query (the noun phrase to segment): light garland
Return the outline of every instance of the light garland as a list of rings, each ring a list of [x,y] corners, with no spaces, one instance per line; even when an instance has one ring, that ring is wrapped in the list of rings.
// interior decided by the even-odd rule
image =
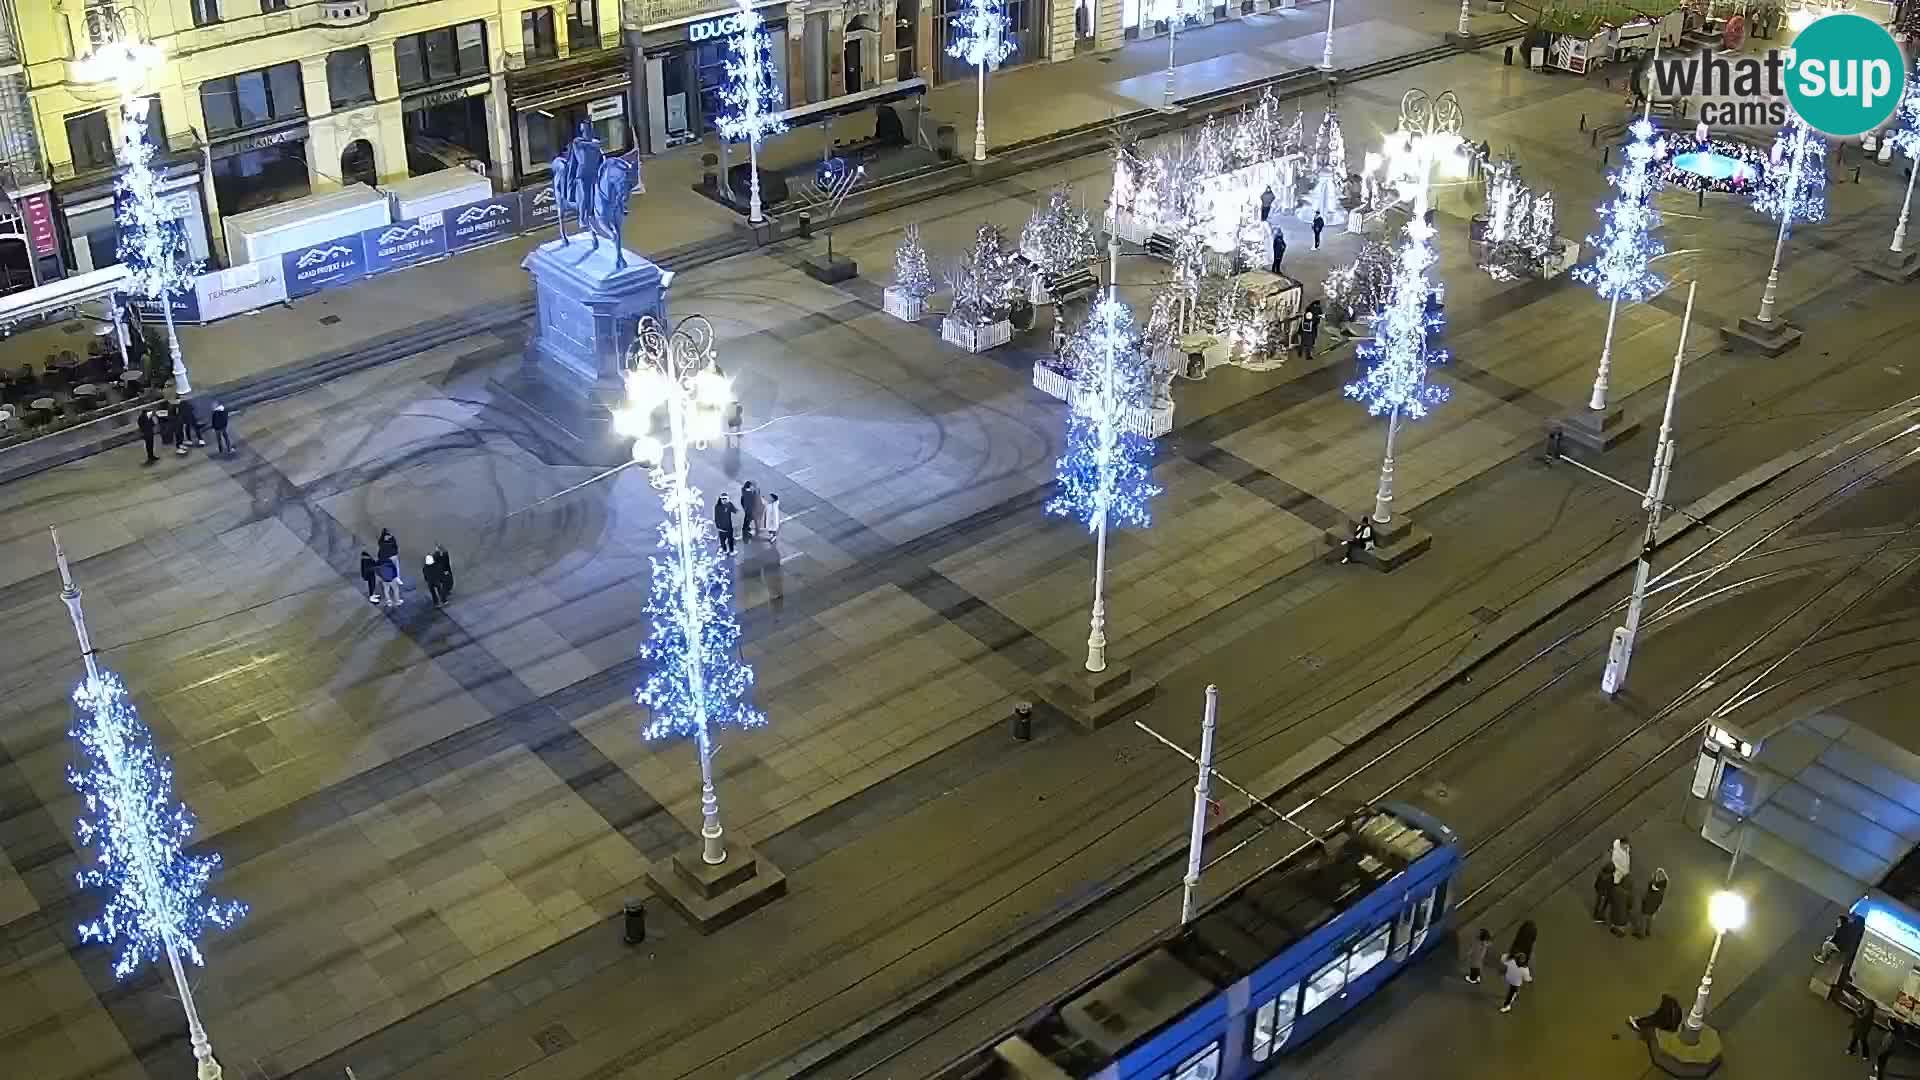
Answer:
[[[123,109],[121,159],[124,167],[117,182],[118,256],[127,269],[132,288],[140,295],[171,308],[171,298],[190,290],[203,265],[184,257],[184,230],[179,221],[163,213],[164,202],[159,191],[159,178],[151,166],[155,151],[146,137],[145,99],[129,102]]]
[[[1105,525],[1143,528],[1150,525],[1149,500],[1163,492],[1151,478],[1152,440],[1123,428],[1126,418],[1148,408],[1152,396],[1150,379],[1140,352],[1141,343],[1129,308],[1110,296],[1096,306],[1074,351],[1077,361],[1075,402],[1082,407],[1070,411],[1065,451],[1056,464],[1057,494],[1045,505],[1048,514],[1079,519],[1092,532]]]
[[[1371,416],[1394,414],[1411,419],[1423,419],[1432,408],[1449,400],[1448,388],[1426,381],[1427,368],[1447,362],[1446,351],[1429,347],[1431,338],[1444,324],[1443,315],[1429,310],[1430,288],[1425,274],[1436,258],[1431,243],[1434,230],[1418,215],[1405,226],[1407,239],[1396,260],[1394,282],[1388,304],[1374,316],[1376,338],[1361,348],[1359,357],[1368,364],[1364,378],[1344,386],[1344,395],[1365,405]]]
[[[1630,126],[1625,165],[1608,177],[1617,195],[1600,209],[1602,224],[1599,234],[1587,236],[1586,243],[1598,252],[1593,262],[1572,271],[1575,279],[1594,288],[1602,299],[1639,303],[1665,288],[1665,280],[1650,268],[1650,262],[1667,250],[1653,231],[1660,224],[1660,215],[1652,201],[1660,183],[1652,166],[1667,156],[1666,140],[1655,138],[1655,128],[1644,118]]]
[[[110,895],[98,918],[78,926],[81,941],[118,946],[112,971],[118,979],[130,978],[145,962],[162,960],[171,950],[198,967],[205,964],[197,942],[211,929],[229,929],[248,913],[244,903],[208,897],[207,888],[222,862],[218,854],[190,855],[185,849],[197,823],[188,808],[174,798],[172,764],[154,748],[151,733],[141,721],[119,676],[104,672],[77,687],[72,700],[85,715],[69,733],[80,745],[84,762],[69,767],[67,780],[85,802],[76,828],[81,845],[93,848],[93,862],[76,874],[81,888],[106,888]]]
[[[1004,0],[968,0],[967,6],[952,20],[956,35],[946,54],[983,71],[997,69],[1015,50],[1016,46],[1009,36],[1010,23],[1006,13]]]
[[[1816,223],[1824,220],[1826,215],[1826,143],[1795,115],[1777,136],[1770,159],[1771,166],[1753,197],[1754,208],[1772,219]]]
[[[720,95],[724,108],[714,121],[722,137],[731,141],[758,144],[766,138],[787,131],[787,126],[777,115],[781,110],[784,95],[772,76],[776,68],[771,54],[772,42],[763,17],[752,6],[751,0],[741,0],[733,17],[737,28],[729,40],[729,57],[726,67],[726,81]]]

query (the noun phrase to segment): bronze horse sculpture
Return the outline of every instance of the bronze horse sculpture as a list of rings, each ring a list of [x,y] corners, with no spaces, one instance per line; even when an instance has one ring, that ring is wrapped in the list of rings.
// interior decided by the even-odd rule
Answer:
[[[621,235],[630,197],[638,182],[638,166],[625,158],[607,158],[598,139],[592,136],[587,125],[582,123],[566,154],[553,160],[551,167],[562,241],[566,240],[565,215],[569,209],[574,211],[577,225],[592,238],[591,251],[596,251],[600,237],[604,235],[612,241],[615,251],[615,269],[624,269],[624,252]]]

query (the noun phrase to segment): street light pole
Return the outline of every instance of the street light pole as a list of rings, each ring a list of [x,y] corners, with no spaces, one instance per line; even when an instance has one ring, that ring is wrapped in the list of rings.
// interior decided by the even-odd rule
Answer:
[[[1461,0],[1457,29],[1457,33],[1463,37],[1469,35],[1469,21],[1470,15],[1469,0]]]
[[[1703,1029],[1710,998],[1713,971],[1725,934],[1744,925],[1746,917],[1745,899],[1735,893],[1723,891],[1712,896],[1709,911],[1710,919],[1715,931],[1715,937],[1693,1006],[1684,1023],[1680,1034],[1682,1042],[1688,1045],[1697,1045]]]
[[[976,65],[977,77],[977,93],[976,126],[974,149],[975,162],[984,162],[987,157],[986,126],[984,110],[984,90],[986,66],[983,62]]]
[[[1789,173],[1785,188],[1787,195],[1780,209],[1781,217],[1771,264],[1764,286],[1757,321],[1765,325],[1772,322],[1779,278],[1779,270],[1783,251],[1793,214],[1792,200],[1799,191],[1807,140],[1795,137],[1789,165]]]
[[[1920,158],[1909,157],[1908,180],[1902,205],[1891,241],[1890,252],[1897,255],[1903,253],[1915,178],[1920,172]]]
[[[1328,0],[1328,18],[1322,56],[1318,66],[1321,70],[1331,71],[1333,67],[1333,48],[1334,20],[1336,0]]]
[[[1173,0],[1173,8],[1168,18],[1168,55],[1163,94],[1163,111],[1171,111],[1174,107],[1175,47],[1178,29],[1185,14],[1182,0]]]
[[[1656,444],[1648,486],[1643,504],[1648,513],[1624,625],[1614,631],[1602,683],[1603,692],[1612,695],[1624,685],[1639,627],[1652,568],[1651,562],[1665,505],[1665,498],[1675,452],[1672,436],[1672,421],[1697,282],[1690,283],[1680,336],[1676,350],[1662,419]]]
[[[1209,683],[1205,692],[1205,707],[1193,813],[1191,824],[1187,871],[1184,879],[1181,921],[1183,925],[1192,920],[1194,897],[1200,881],[1214,751],[1218,696],[1217,686]]]

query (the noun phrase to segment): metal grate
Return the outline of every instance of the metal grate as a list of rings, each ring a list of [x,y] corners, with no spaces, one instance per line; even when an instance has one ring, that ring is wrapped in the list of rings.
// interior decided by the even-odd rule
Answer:
[[[534,1040],[545,1056],[551,1056],[575,1045],[577,1040],[563,1024],[553,1024],[534,1033]]]

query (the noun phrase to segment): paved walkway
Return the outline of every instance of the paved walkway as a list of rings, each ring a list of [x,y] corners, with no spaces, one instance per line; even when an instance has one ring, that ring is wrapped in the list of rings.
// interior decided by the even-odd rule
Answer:
[[[613,915],[652,861],[691,839],[699,817],[688,750],[637,743],[629,697],[656,501],[638,475],[544,502],[624,458],[600,418],[571,412],[520,379],[514,334],[481,334],[242,414],[240,454],[140,467],[137,454],[109,454],[0,488],[0,614],[15,645],[0,662],[0,939],[0,1045],[36,1077],[174,1075],[185,1051],[178,1016],[156,976],[113,987],[99,950],[75,947],[70,928],[96,901],[73,890],[64,692],[76,663],[42,528],[56,522],[75,557],[104,661],[127,676],[228,871],[222,888],[255,905],[248,924],[213,944],[199,994],[231,1076],[522,1076],[738,1076],[920,984],[1178,832],[1188,772],[1121,728],[1082,738],[1045,723],[1035,744],[1013,748],[1001,730],[1008,705],[1082,647],[1090,552],[1080,530],[1039,517],[1059,439],[1060,407],[1026,388],[1031,354],[964,355],[876,312],[872,285],[818,286],[773,252],[700,269],[676,284],[676,309],[713,316],[755,429],[739,448],[700,456],[696,480],[709,491],[753,477],[791,501],[780,544],[741,560],[748,646],[774,726],[725,741],[720,760],[727,821],[793,875],[793,896],[711,939],[659,918],[648,950],[617,949]],[[1433,553],[1390,577],[1316,566],[1318,527],[1367,505],[1381,431],[1337,395],[1351,361],[1342,354],[1260,375],[1229,368],[1177,389],[1182,429],[1161,458],[1160,526],[1116,541],[1110,577],[1113,653],[1162,681],[1155,726],[1187,731],[1202,684],[1217,680],[1236,705],[1232,769],[1257,776],[1463,649],[1496,612],[1636,533],[1632,501],[1528,460],[1543,421],[1578,398],[1605,310],[1573,287],[1496,287],[1461,252],[1468,193],[1443,201],[1456,402],[1407,435],[1402,505],[1442,538]],[[1680,499],[1905,394],[1904,361],[1880,353],[1917,318],[1901,290],[1845,276],[1848,260],[1878,237],[1890,187],[1836,188],[1834,224],[1798,235],[1782,293],[1803,309],[1812,344],[1780,363],[1709,354],[1690,367]],[[1508,142],[1576,208],[1598,198],[1599,171],[1569,118],[1618,106],[1604,90],[1465,57],[1341,94],[1349,132],[1385,127],[1404,84],[1454,85],[1498,146]],[[372,609],[358,594],[357,553],[384,524],[399,533],[409,562],[436,540],[455,549],[461,590],[449,611]],[[1738,311],[1758,292],[1763,223],[1729,207],[1707,222],[1673,214],[1669,244],[1718,269],[1702,307]],[[1016,225],[1060,178],[1097,203],[1102,163],[1084,162],[915,208],[934,248],[950,252],[983,216]],[[1677,322],[1666,300],[1627,312],[1616,386],[1652,387],[1670,357]],[[885,265],[906,213],[850,225],[841,238],[869,265]],[[1288,263],[1310,280],[1350,252],[1345,237],[1316,257],[1298,236]],[[1604,460],[1623,476],[1645,468],[1644,437]],[[1132,298],[1161,269],[1143,260],[1122,271]]]

